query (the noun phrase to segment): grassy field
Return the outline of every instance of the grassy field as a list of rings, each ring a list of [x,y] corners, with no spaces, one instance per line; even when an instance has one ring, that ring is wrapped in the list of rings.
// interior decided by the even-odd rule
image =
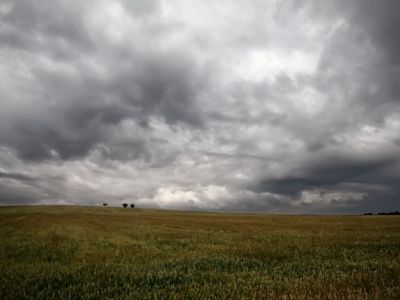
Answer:
[[[0,299],[64,299],[75,298],[194,299],[254,299],[275,298],[298,299],[307,298],[330,299],[345,298],[400,299],[400,216],[305,216],[201,213],[100,207],[55,207],[0,207]]]

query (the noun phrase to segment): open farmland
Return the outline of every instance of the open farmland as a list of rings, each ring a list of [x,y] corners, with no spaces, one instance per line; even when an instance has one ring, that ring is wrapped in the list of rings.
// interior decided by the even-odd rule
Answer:
[[[66,206],[40,207],[0,207],[0,299],[52,299],[85,298],[189,299],[308,298],[371,298],[393,299],[400,298],[400,218],[396,216],[306,216],[185,212],[103,207],[78,207]]]

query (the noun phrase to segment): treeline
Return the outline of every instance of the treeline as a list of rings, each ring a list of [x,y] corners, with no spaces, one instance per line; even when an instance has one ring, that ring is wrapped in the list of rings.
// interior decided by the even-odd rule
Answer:
[[[390,212],[383,212],[373,213],[371,212],[365,213],[362,215],[400,215],[400,211],[394,211]]]
[[[128,206],[128,204],[127,203],[123,203],[122,206],[122,207],[127,208]],[[131,207],[129,208],[134,208],[135,207],[135,203],[134,205],[133,203],[129,205]],[[108,203],[103,203],[102,206],[104,207],[108,206]]]

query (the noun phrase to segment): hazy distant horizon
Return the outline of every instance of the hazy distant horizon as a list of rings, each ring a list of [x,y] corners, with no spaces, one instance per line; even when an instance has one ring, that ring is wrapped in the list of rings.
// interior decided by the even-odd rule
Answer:
[[[135,203],[138,207],[189,210],[314,214],[348,214],[400,210],[400,2],[392,0],[319,1],[235,1],[225,0],[190,2],[181,0],[122,0],[73,2],[64,0],[11,1],[3,0],[0,7],[0,205],[99,205],[104,202],[118,207],[124,202]]]
[[[359,213],[359,212],[320,212],[311,213],[294,211],[266,211],[246,210],[248,211],[240,210],[226,210],[222,209],[218,210],[214,209],[196,209],[174,208],[166,208],[146,206],[141,208],[135,205],[134,209],[129,207],[130,203],[135,204],[132,202],[128,203],[124,202],[119,204],[107,204],[107,206],[101,205],[104,203],[92,204],[86,204],[82,203],[76,204],[42,204],[38,203],[30,204],[0,204],[0,208],[3,207],[4,209],[9,208],[51,208],[73,208],[82,209],[86,208],[90,209],[95,208],[103,209],[112,208],[119,208],[128,210],[145,211],[158,211],[168,213],[170,212],[194,214],[219,214],[223,215],[228,214],[260,215],[281,216],[296,216],[300,217],[315,216],[327,217],[332,216],[332,217],[359,216],[363,216],[398,215],[398,211],[368,211]],[[125,208],[122,204],[126,203],[129,205]]]

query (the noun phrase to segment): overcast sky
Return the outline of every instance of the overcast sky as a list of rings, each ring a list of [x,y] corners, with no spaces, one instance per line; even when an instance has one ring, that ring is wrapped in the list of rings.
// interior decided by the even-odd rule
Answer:
[[[107,201],[111,206],[134,202],[137,206],[158,208],[310,213],[354,213],[400,209],[400,0],[323,1],[205,0],[200,1],[168,0],[75,1],[61,0],[1,0],[0,5],[0,205],[43,204],[100,204]]]

